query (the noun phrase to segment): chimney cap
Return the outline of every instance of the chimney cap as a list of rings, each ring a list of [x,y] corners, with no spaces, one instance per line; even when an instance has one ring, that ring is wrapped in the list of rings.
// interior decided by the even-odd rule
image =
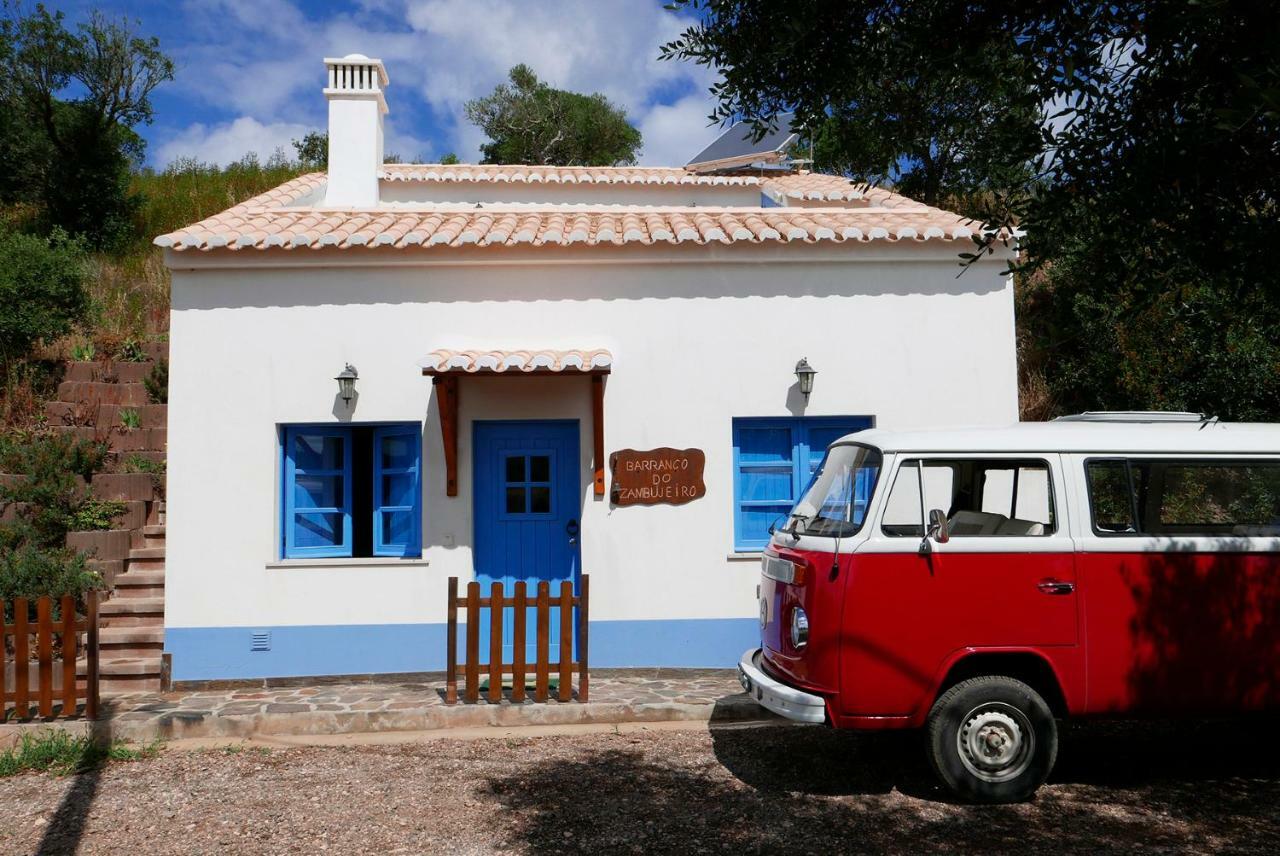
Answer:
[[[342,57],[325,57],[324,62],[327,67],[356,65],[357,66],[371,66],[377,69],[379,86],[384,88],[389,85],[389,78],[382,60],[376,58],[372,58],[360,53],[352,53]]]

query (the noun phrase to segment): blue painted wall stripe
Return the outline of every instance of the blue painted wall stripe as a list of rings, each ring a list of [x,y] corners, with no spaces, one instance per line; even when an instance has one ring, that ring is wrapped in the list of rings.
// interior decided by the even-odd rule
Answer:
[[[446,624],[383,624],[371,625],[253,626],[237,627],[166,627],[165,649],[172,654],[174,680],[205,680],[433,671],[444,671]],[[633,621],[592,621],[590,663],[596,668],[667,667],[702,668],[733,668],[742,652],[759,644],[759,623],[755,618]],[[253,635],[269,630],[271,650],[251,652]]]

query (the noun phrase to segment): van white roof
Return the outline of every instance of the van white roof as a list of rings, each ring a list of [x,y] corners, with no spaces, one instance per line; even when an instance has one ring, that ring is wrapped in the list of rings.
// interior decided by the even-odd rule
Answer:
[[[1228,423],[1215,421],[1141,423],[1080,421],[1020,422],[1008,426],[910,430],[871,429],[844,436],[839,442],[855,442],[876,447],[887,452],[1061,452],[1106,454],[1111,453],[1280,454],[1280,424],[1262,423]]]

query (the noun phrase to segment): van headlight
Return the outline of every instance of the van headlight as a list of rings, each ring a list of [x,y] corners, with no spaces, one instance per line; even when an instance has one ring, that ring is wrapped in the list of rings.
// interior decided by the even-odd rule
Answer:
[[[805,611],[799,607],[793,608],[790,626],[790,638],[792,646],[796,649],[803,649],[807,644],[809,632],[809,623]]]

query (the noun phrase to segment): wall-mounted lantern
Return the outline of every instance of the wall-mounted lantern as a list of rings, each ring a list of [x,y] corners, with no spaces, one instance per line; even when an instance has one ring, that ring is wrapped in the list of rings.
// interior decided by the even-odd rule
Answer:
[[[817,371],[811,367],[806,358],[802,358],[795,366],[795,374],[798,382],[799,390],[804,397],[806,403],[808,403]]]
[[[339,387],[339,395],[349,408],[351,403],[355,395],[355,382],[358,378],[358,373],[354,366],[348,363],[342,371],[334,378],[337,382]]]

